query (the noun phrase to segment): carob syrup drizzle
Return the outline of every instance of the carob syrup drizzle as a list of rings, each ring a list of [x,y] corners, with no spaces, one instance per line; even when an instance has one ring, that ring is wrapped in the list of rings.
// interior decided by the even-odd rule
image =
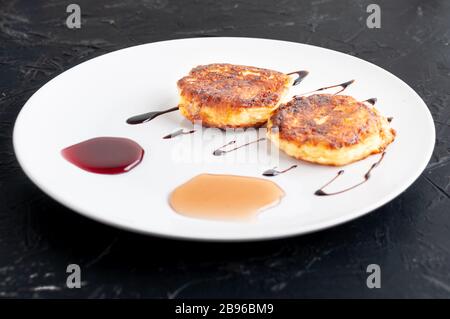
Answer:
[[[229,150],[223,150],[225,147],[236,143],[236,140],[234,140],[225,144],[217,149],[213,151],[213,155],[216,156],[220,156],[225,154],[236,150],[254,143],[258,143],[258,142],[266,140],[266,138],[264,137],[253,141],[237,146]]]
[[[282,174],[288,171],[297,167],[299,165],[293,165],[288,168],[280,171],[276,169],[276,167],[272,169],[269,169],[267,170],[262,173],[263,176],[271,177],[276,176],[280,174]]]
[[[175,111],[179,109],[178,105],[177,107],[173,107],[165,110],[149,112],[133,116],[127,119],[126,122],[131,125],[141,124],[144,123],[148,122],[161,115],[164,114]],[[292,85],[295,86],[302,82],[302,81],[309,73],[308,71],[302,70],[301,71],[297,71],[289,73],[286,74],[288,75],[292,75],[297,74],[297,78],[294,81]]]
[[[287,75],[292,75],[296,74],[297,76],[297,77],[294,81],[292,85],[293,86],[295,86],[301,83],[305,77],[309,74],[309,72],[305,70],[300,70],[302,71],[298,71],[287,73]]]
[[[164,136],[163,139],[170,139],[178,136],[187,134],[191,134],[195,132],[195,130],[184,131],[184,129],[180,129]]]
[[[377,101],[377,98],[369,98],[369,99],[362,101],[365,102],[366,102],[372,105],[375,105]]]
[[[370,169],[368,170],[364,176],[364,180],[352,186],[336,192],[330,193],[325,192],[324,189],[325,188],[333,182],[341,175],[344,173],[344,170],[340,170],[335,177],[328,182],[319,189],[314,194],[318,196],[328,196],[340,194],[346,192],[355,188],[363,184],[368,181],[371,176],[371,174],[372,170],[376,168],[381,162],[385,156],[385,152],[383,152],[379,160],[371,165]]]
[[[372,105],[375,105],[377,101],[377,98],[369,98],[369,99],[362,101],[365,102],[366,102]],[[392,122],[393,118],[394,117],[388,117],[386,118],[389,123]]]
[[[133,125],[145,123],[152,120],[160,115],[175,111],[179,109],[178,106],[177,107],[173,107],[165,110],[149,112],[133,116],[127,119],[126,122],[131,125]]]
[[[332,88],[341,87],[341,89],[337,92],[332,95],[336,95],[342,92],[349,86],[353,83],[355,82],[355,80],[351,80],[340,84],[324,87],[311,91],[300,94],[295,96],[296,97],[302,96],[308,94],[325,90]]]

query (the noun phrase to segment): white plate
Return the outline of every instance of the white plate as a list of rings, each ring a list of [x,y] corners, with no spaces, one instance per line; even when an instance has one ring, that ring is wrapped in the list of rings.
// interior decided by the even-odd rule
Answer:
[[[143,233],[182,238],[210,240],[249,240],[273,238],[306,233],[339,224],[363,215],[390,201],[402,192],[420,175],[430,158],[434,146],[435,130],[430,112],[419,96],[406,84],[388,72],[363,60],[331,50],[303,44],[272,40],[245,38],[197,38],[159,42],[137,46],[110,53],[83,63],[54,78],[31,97],[20,113],[14,129],[14,146],[18,160],[26,173],[42,190],[61,203],[86,216],[111,225]],[[297,169],[271,179],[284,189],[286,196],[279,205],[263,212],[252,222],[227,222],[196,219],[182,216],[172,211],[168,204],[168,196],[174,188],[199,173],[218,173],[261,177],[262,170],[270,168],[270,163],[238,163],[220,158],[208,159],[205,163],[176,160],[176,150],[188,136],[163,141],[162,136],[188,124],[177,112],[168,114],[143,125],[129,126],[124,121],[131,115],[174,106],[177,102],[176,81],[196,65],[223,62],[263,67],[286,72],[306,69],[311,73],[300,85],[293,88],[291,93],[296,94],[353,79],[357,80],[344,92],[361,100],[374,97],[378,98],[377,107],[383,114],[394,118],[392,125],[397,130],[397,138],[388,148],[385,157],[368,182],[353,190],[340,195],[324,197],[315,196],[313,192],[335,175],[339,168],[301,163]],[[85,172],[63,159],[59,150],[70,145],[96,136],[111,136],[128,137],[138,142],[147,152],[143,162],[129,173],[118,175],[101,175]],[[345,172],[329,190],[336,190],[360,181],[364,173],[380,156],[376,155],[344,168]],[[221,133],[204,143],[203,155],[208,156],[212,150],[226,140]],[[280,166],[285,167],[298,162],[281,154]],[[245,132],[237,139],[244,139]]]

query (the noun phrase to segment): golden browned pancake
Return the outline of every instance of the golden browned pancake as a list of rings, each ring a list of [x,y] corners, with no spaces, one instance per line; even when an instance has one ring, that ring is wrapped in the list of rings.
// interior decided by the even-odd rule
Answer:
[[[395,138],[395,131],[391,128],[387,119],[381,115],[373,106],[369,106],[349,96],[324,94],[316,94],[306,97],[295,97],[289,102],[280,106],[268,120],[267,129],[268,137],[286,153],[298,159],[320,164],[340,166],[362,159],[370,155],[382,152]]]
[[[258,126],[265,123],[273,110],[279,106],[283,97],[288,91],[293,81],[291,76],[276,71],[248,66],[225,64],[211,64],[198,66],[191,70],[189,74],[177,82],[180,95],[179,108],[182,114],[192,122],[202,121],[202,125],[221,128],[233,128]]]

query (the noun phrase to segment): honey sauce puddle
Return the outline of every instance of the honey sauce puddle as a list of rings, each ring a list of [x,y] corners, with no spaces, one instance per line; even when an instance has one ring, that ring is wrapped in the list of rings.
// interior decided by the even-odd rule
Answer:
[[[251,177],[231,175],[200,174],[183,184],[177,187],[170,195],[169,202],[172,208],[178,213],[185,216],[196,218],[222,220],[237,220],[242,221],[254,219],[258,213],[267,208],[275,206],[280,202],[284,195],[284,191],[275,183],[266,179]]]

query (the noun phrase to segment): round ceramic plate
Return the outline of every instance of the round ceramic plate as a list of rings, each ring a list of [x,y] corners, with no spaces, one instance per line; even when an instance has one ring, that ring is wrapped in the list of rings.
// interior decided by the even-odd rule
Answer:
[[[390,73],[372,64],[345,54],[309,45],[273,40],[246,38],[195,38],[159,42],[132,47],[101,56],[76,66],[51,80],[30,98],[20,113],[14,129],[14,146],[17,157],[26,174],[47,194],[73,210],[93,219],[115,226],[142,233],[190,239],[237,241],[274,238],[302,234],[333,226],[361,216],[388,202],[400,194],[421,174],[430,158],[434,146],[435,130],[430,112],[420,97],[406,84]],[[310,73],[300,85],[292,87],[290,96],[354,79],[354,83],[343,92],[361,101],[373,97],[378,99],[376,106],[384,116],[393,117],[392,126],[397,132],[396,140],[388,147],[385,157],[367,182],[352,190],[335,196],[317,196],[313,193],[334,176],[341,168],[322,166],[296,161],[281,153],[277,156],[252,156],[256,147],[248,147],[221,157],[211,156],[211,151],[233,138],[239,143],[249,139],[255,132],[236,132],[231,136],[222,132],[208,133],[200,132],[171,139],[162,139],[163,136],[180,128],[188,129],[192,127],[178,112],[173,112],[141,125],[128,125],[125,120],[132,115],[176,106],[178,100],[176,82],[194,66],[210,63],[229,63],[255,66],[286,72],[306,70]],[[190,218],[175,213],[167,202],[172,189],[201,173],[241,175],[267,178],[278,184],[286,192],[283,200],[276,206],[263,211],[252,221],[224,221]],[[128,137],[139,143],[146,151],[142,163],[127,173],[118,175],[100,175],[81,170],[64,159],[59,152],[65,147],[98,136]],[[381,157],[377,154],[343,168],[345,172],[326,191],[333,192],[360,182],[371,165]],[[297,168],[276,177],[262,177],[261,172],[274,166],[285,168],[298,163]]]

